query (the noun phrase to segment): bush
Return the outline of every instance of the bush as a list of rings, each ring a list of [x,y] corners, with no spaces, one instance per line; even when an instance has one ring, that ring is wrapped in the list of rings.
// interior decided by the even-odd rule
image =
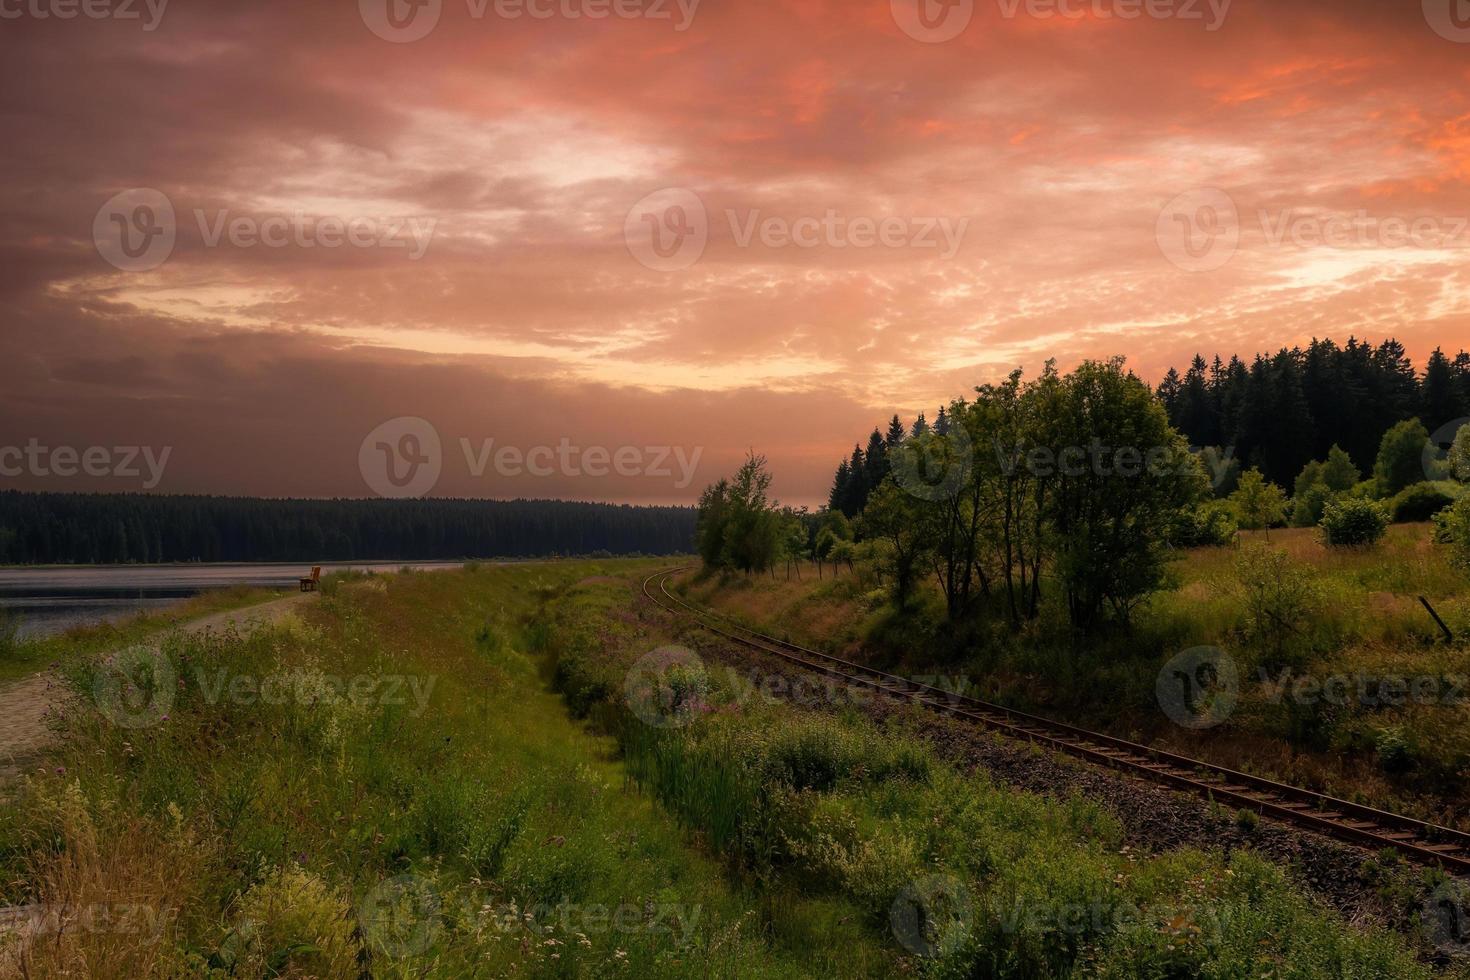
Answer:
[[[1470,497],[1465,497],[1435,516],[1435,540],[1451,549],[1451,562],[1462,570],[1470,572]]]
[[[1420,482],[1406,488],[1393,497],[1389,504],[1394,521],[1398,523],[1421,522],[1429,520],[1440,511],[1453,504],[1456,498],[1446,486],[1438,483]]]
[[[1317,583],[1306,570],[1292,562],[1284,551],[1257,546],[1244,549],[1235,562],[1236,579],[1250,619],[1249,632],[1251,638],[1269,650],[1274,664],[1286,663],[1288,652],[1307,636],[1307,627],[1313,614],[1321,604],[1321,591]]]
[[[359,948],[354,933],[352,910],[343,898],[317,878],[298,868],[274,872],[247,891],[239,901],[240,922],[217,955],[219,963],[247,975],[308,975],[326,978],[353,978],[359,974]]]
[[[1171,524],[1169,531],[1169,540],[1171,545],[1184,548],[1225,546],[1231,543],[1235,537],[1238,527],[1231,507],[1223,501],[1210,501],[1198,507],[1180,511]]]
[[[1390,523],[1389,509],[1385,504],[1359,498],[1348,497],[1329,502],[1325,507],[1321,524],[1326,545],[1337,547],[1363,547],[1377,543],[1385,534]]]
[[[1320,521],[1326,505],[1333,497],[1332,491],[1323,484],[1317,483],[1300,490],[1294,498],[1291,505],[1291,522],[1293,527],[1303,528],[1316,526]]]

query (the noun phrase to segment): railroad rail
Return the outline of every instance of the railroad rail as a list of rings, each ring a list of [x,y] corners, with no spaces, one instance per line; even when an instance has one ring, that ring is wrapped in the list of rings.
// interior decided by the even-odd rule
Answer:
[[[668,611],[692,617],[702,628],[740,644],[777,657],[797,666],[970,722],[1011,737],[1065,753],[1183,791],[1251,811],[1361,847],[1393,850],[1418,863],[1437,866],[1457,875],[1470,875],[1470,833],[1460,831],[1271,780],[933,687],[751,629],[685,600],[668,589],[668,579],[690,566],[656,572],[643,582],[644,595]]]

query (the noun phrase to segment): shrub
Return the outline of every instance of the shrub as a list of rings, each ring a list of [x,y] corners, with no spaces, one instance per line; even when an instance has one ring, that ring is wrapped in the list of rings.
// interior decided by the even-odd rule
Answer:
[[[1285,519],[1286,505],[1285,493],[1279,486],[1266,480],[1258,469],[1253,468],[1242,475],[1238,488],[1229,499],[1238,517],[1241,527],[1251,530],[1266,528],[1280,524]]]
[[[1245,601],[1251,637],[1273,652],[1275,663],[1284,662],[1290,649],[1304,636],[1310,619],[1321,603],[1321,592],[1316,582],[1307,571],[1291,562],[1284,551],[1256,546],[1244,549],[1234,564],[1238,585]]]
[[[1210,501],[1198,507],[1181,510],[1170,524],[1169,541],[1174,547],[1215,547],[1229,545],[1236,535],[1238,528],[1232,509],[1224,501]]]
[[[1321,524],[1324,534],[1325,543],[1334,547],[1361,547],[1375,544],[1384,536],[1390,523],[1389,509],[1384,504],[1358,498],[1347,497],[1329,502],[1325,507]]]
[[[1313,527],[1319,523],[1326,505],[1333,497],[1333,493],[1325,484],[1316,483],[1299,490],[1291,503],[1291,525],[1298,528]]]
[[[1395,522],[1402,523],[1427,521],[1440,511],[1454,503],[1455,497],[1448,488],[1438,483],[1420,482],[1406,488],[1393,497],[1389,504]]]
[[[1464,497],[1452,506],[1435,515],[1435,540],[1451,549],[1450,561],[1464,571],[1470,572],[1470,497]]]
[[[1373,476],[1379,486],[1379,492],[1383,497],[1391,496],[1413,483],[1424,478],[1423,459],[1425,447],[1429,440],[1429,434],[1423,423],[1416,419],[1410,419],[1399,423],[1387,431],[1382,438]]]
[[[307,975],[325,978],[355,978],[359,973],[358,961],[359,951],[351,909],[345,901],[320,880],[299,868],[275,872],[246,892],[238,904],[241,920],[222,950],[222,964],[246,975]]]

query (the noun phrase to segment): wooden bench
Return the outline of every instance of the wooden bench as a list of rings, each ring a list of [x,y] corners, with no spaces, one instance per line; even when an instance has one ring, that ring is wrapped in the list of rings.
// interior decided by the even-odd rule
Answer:
[[[321,566],[313,566],[311,576],[299,579],[300,592],[309,592],[316,591],[321,575]]]

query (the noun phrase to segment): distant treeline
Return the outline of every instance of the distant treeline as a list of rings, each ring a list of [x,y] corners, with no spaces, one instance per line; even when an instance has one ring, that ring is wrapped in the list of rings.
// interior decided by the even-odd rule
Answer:
[[[688,507],[651,507],[542,500],[495,501],[451,499],[405,500],[273,499],[125,494],[59,494],[0,491],[0,564],[36,564],[161,562],[394,560],[481,557],[536,557],[604,552],[615,554],[673,554],[693,551],[695,510]]]
[[[1398,422],[1417,417],[1430,433],[1470,415],[1470,354],[1462,351],[1452,359],[1436,348],[1421,374],[1398,341],[1389,339],[1376,346],[1350,338],[1343,347],[1330,340],[1315,340],[1305,348],[1282,349],[1273,355],[1257,355],[1249,365],[1236,356],[1225,362],[1217,354],[1209,364],[1198,354],[1183,375],[1172,368],[1157,389],[1174,425],[1195,446],[1231,447],[1243,467],[1258,466],[1268,479],[1289,489],[1306,462],[1325,459],[1334,444],[1343,448],[1362,472],[1371,472],[1384,434]]]
[[[1156,390],[1173,426],[1194,446],[1228,449],[1243,469],[1258,467],[1267,479],[1289,490],[1307,462],[1326,459],[1334,444],[1346,450],[1361,472],[1372,472],[1384,434],[1398,422],[1417,417],[1432,435],[1450,422],[1470,417],[1470,353],[1462,351],[1452,358],[1436,348],[1421,374],[1398,341],[1389,338],[1376,346],[1351,338],[1342,347],[1329,339],[1255,358],[1248,364],[1238,356],[1209,360],[1198,354],[1183,375],[1172,367]],[[888,452],[908,435],[947,430],[954,405],[940,409],[932,426],[922,413],[908,431],[896,415],[885,432],[874,428],[865,447],[859,443],[836,470],[828,506],[853,517],[864,509],[869,495],[888,472]]]

